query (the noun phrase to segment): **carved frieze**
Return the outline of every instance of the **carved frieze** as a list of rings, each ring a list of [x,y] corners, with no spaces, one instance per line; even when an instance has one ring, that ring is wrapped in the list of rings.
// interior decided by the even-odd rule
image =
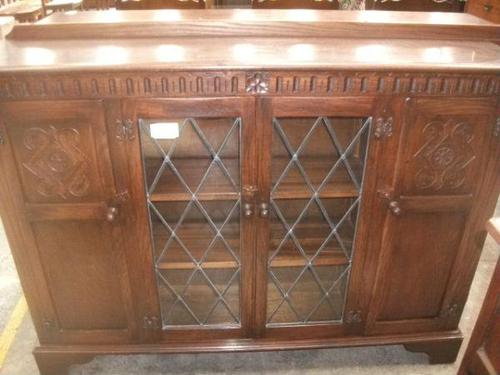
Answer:
[[[415,187],[418,189],[430,189],[436,191],[443,189],[456,189],[464,185],[467,168],[471,168],[472,161],[476,158],[471,145],[474,137],[472,127],[469,123],[450,119],[447,121],[432,121],[425,125],[423,129],[425,144],[414,154],[414,159],[417,165],[417,170],[415,178]]]
[[[36,191],[44,197],[52,197],[56,196],[66,200],[69,196],[78,197],[87,196],[90,188],[89,161],[80,148],[80,133],[75,128],[63,128],[59,129],[53,126],[44,128],[38,127],[29,128],[25,131],[23,140],[24,146],[28,152],[28,160],[23,161],[23,168],[37,179]]]
[[[71,74],[49,73],[9,75],[0,75],[0,98],[7,99],[87,98],[162,97],[267,95],[290,96],[298,95],[319,96],[402,95],[409,96],[485,96],[498,95],[500,89],[499,76],[487,74],[423,73],[358,72],[340,71],[335,72],[321,71],[262,71],[256,72],[248,71],[181,72],[153,72],[77,73]]]

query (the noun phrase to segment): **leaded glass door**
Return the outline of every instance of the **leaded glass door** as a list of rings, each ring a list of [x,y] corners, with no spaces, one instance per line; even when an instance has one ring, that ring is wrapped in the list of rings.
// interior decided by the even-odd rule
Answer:
[[[265,296],[260,302],[258,320],[262,330],[269,332],[283,329],[316,326],[343,326],[346,314],[346,302],[348,297],[360,204],[362,197],[364,175],[369,145],[369,135],[372,122],[371,104],[367,102],[356,108],[348,100],[318,99],[276,99],[262,99],[260,107],[266,142],[263,146],[268,157],[265,177],[261,180],[262,204],[260,228],[266,239],[259,251],[260,274],[265,276],[266,280],[259,283],[259,288]]]
[[[249,328],[248,322],[251,311],[244,307],[251,293],[253,283],[241,281],[248,278],[253,257],[253,239],[247,234],[254,218],[242,216],[242,209],[249,197],[241,192],[254,184],[249,170],[252,161],[246,156],[252,151],[252,111],[253,99],[199,99],[146,101],[137,104],[136,117],[139,129],[144,177],[144,190],[151,232],[152,264],[156,279],[160,314],[160,325],[167,336],[174,332],[198,330],[201,337],[208,332],[221,329],[231,330],[236,338]]]

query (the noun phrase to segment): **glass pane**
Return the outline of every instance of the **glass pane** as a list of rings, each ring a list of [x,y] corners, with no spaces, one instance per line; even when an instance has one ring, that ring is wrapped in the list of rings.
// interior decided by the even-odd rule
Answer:
[[[240,118],[189,118],[181,119],[140,120],[140,129],[148,204],[149,208],[154,257],[164,329],[178,327],[212,327],[218,325],[240,325],[239,297],[240,265]]]
[[[273,326],[342,321],[346,292],[349,278],[366,154],[368,137],[371,119],[318,117],[314,118],[274,118],[273,125],[271,212],[270,216],[271,234],[268,265],[268,287],[267,326]]]

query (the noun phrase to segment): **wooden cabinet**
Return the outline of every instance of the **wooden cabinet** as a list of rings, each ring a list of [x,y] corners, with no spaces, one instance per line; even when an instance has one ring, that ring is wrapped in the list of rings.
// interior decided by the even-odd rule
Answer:
[[[81,72],[66,60],[51,71],[0,63],[0,209],[41,344],[34,352],[42,375],[64,374],[70,364],[84,362],[99,354],[131,354],[294,349],[370,345],[404,344],[409,350],[427,352],[432,363],[454,362],[463,337],[457,326],[485,237],[484,222],[492,215],[500,190],[499,68],[488,64],[493,44],[451,41],[447,50],[432,41],[410,43],[423,54],[401,59],[403,66],[391,70],[380,62],[368,68],[342,66],[325,41],[288,45],[285,38],[271,45],[287,55],[286,60],[276,51],[270,61],[282,61],[276,68],[249,69],[255,45],[230,38],[211,42],[234,55],[223,63],[241,69],[194,69],[200,58],[200,43],[180,38],[173,45],[151,39],[155,52],[149,55],[128,38],[129,47],[96,46],[99,62],[116,57],[158,59],[164,63],[193,56],[185,68],[152,68],[143,64],[134,71],[115,66],[91,71],[83,62]],[[383,46],[353,39],[354,46],[340,46],[349,64],[380,52],[400,56],[409,46],[397,40]],[[478,26],[467,15],[465,23],[447,31],[449,39],[458,38],[463,30],[469,36],[490,38],[497,31],[492,25]],[[15,29],[7,47],[28,58],[35,47],[24,48],[24,39],[43,25]],[[459,55],[467,50],[481,62],[462,60],[462,70],[429,63],[432,59]],[[340,32],[353,14],[345,13],[336,22],[324,17],[321,30],[312,29],[304,33]],[[44,59],[67,57],[68,41],[52,40],[55,51],[38,47]],[[45,37],[60,28],[71,33],[75,20],[50,26]],[[221,16],[213,15],[206,20],[182,11],[183,18],[193,16],[205,29]],[[280,29],[303,24],[278,12],[272,17],[283,18]],[[294,58],[303,63],[313,56],[324,65],[295,68]],[[86,38],[109,24],[85,25]],[[428,35],[444,26],[429,22],[420,28]],[[377,33],[392,32],[394,27],[381,25]],[[354,27],[371,27],[369,22],[350,22]],[[402,23],[401,33],[410,38],[411,30]],[[271,48],[263,39],[261,49]],[[207,59],[215,57],[202,48]],[[160,13],[140,13],[157,17]]]
[[[319,340],[317,345],[331,345],[331,338],[361,334],[392,335],[455,330],[465,299],[462,276],[470,273],[479,253],[470,251],[475,217],[484,209],[473,202],[481,197],[483,174],[492,172],[490,153],[499,146],[494,134],[496,101],[491,98],[417,98],[380,100],[375,97],[301,98],[284,97],[266,98],[233,97],[229,98],[159,99],[124,100],[119,103],[98,100],[17,102],[1,103],[3,142],[2,161],[6,171],[3,187],[15,199],[2,209],[15,214],[6,218],[7,232],[23,245],[15,256],[22,272],[30,263],[38,286],[34,314],[42,343],[94,344],[163,343],[169,347],[199,344],[204,351],[225,340],[261,338],[263,345],[309,346],[303,340]],[[454,360],[460,341],[457,335],[446,348],[433,351],[426,347],[435,362]],[[25,280],[28,297],[32,286]]]

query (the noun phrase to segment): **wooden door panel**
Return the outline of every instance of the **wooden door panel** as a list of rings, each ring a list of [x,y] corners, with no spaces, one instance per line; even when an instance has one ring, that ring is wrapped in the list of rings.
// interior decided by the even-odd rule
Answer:
[[[387,277],[392,285],[385,297],[379,317],[382,320],[398,320],[432,318],[440,314],[442,300],[446,289],[446,285],[462,235],[465,222],[465,214],[451,212],[445,213],[428,212],[403,214],[400,218],[393,220],[394,232],[406,234],[396,237],[392,244],[393,248],[391,257],[389,261]],[[411,298],[405,299],[405,303],[401,303],[402,296],[411,296]],[[423,245],[422,239],[428,239]]]
[[[110,224],[104,225],[101,221],[91,220],[80,221],[74,220],[46,221],[34,222],[32,226],[41,256],[43,266],[52,294],[52,299],[58,314],[59,327],[64,330],[87,330],[126,329],[128,324],[122,299],[119,272],[116,262],[118,255],[109,244],[111,237]]]
[[[364,241],[354,239],[364,230],[362,220],[358,220],[358,210],[365,210],[370,203],[371,193],[361,199],[364,184],[370,184],[374,177],[373,159],[369,155],[371,151],[370,131],[375,110],[374,98],[272,98],[263,98],[258,101],[257,109],[260,143],[259,176],[259,207],[269,207],[269,211],[258,216],[256,326],[258,335],[268,338],[281,338],[296,335],[303,337],[332,337],[359,332],[362,307],[355,297],[356,292],[351,286],[351,279],[359,278],[361,269],[353,266],[364,257]],[[350,218],[348,227],[343,219],[347,213]],[[333,238],[338,232],[338,240]]]
[[[490,146],[495,120],[495,102],[490,99],[450,99],[409,99],[403,110],[403,128],[401,134],[399,152],[393,176],[379,182],[380,209],[387,209],[381,243],[381,253],[368,325],[370,331],[388,333],[457,328],[459,314],[465,302],[463,292],[451,287],[460,277],[468,279],[470,270],[464,259],[470,259],[473,251],[478,252],[473,231],[477,224],[474,220],[482,208],[476,204],[483,198],[480,194],[478,182],[486,172],[485,157]]]
[[[120,208],[111,164],[104,105],[101,101],[52,101],[38,102],[1,103],[2,124],[11,153],[9,157],[13,174],[8,178],[19,179],[20,184],[18,210],[28,244],[19,249],[13,241],[13,253],[19,260],[27,250],[43,276],[33,288],[43,288],[48,305],[33,308],[41,311],[42,321],[36,321],[42,342],[107,342],[128,341],[131,334],[130,328],[134,319],[130,297],[119,212]],[[27,267],[25,259],[17,263],[19,268]]]
[[[252,205],[255,186],[253,171],[255,159],[254,120],[254,100],[250,98],[193,98],[189,99],[161,99],[127,101],[123,103],[124,112],[134,125],[135,140],[131,143],[130,154],[137,155],[131,161],[132,197],[140,226],[148,229],[138,234],[137,252],[143,254],[139,267],[145,271],[153,292],[146,302],[149,315],[155,317],[159,324],[154,327],[151,340],[177,341],[191,337],[199,339],[249,337],[252,326],[254,216],[241,214],[245,205]],[[155,128],[174,129],[172,137],[152,134]]]

